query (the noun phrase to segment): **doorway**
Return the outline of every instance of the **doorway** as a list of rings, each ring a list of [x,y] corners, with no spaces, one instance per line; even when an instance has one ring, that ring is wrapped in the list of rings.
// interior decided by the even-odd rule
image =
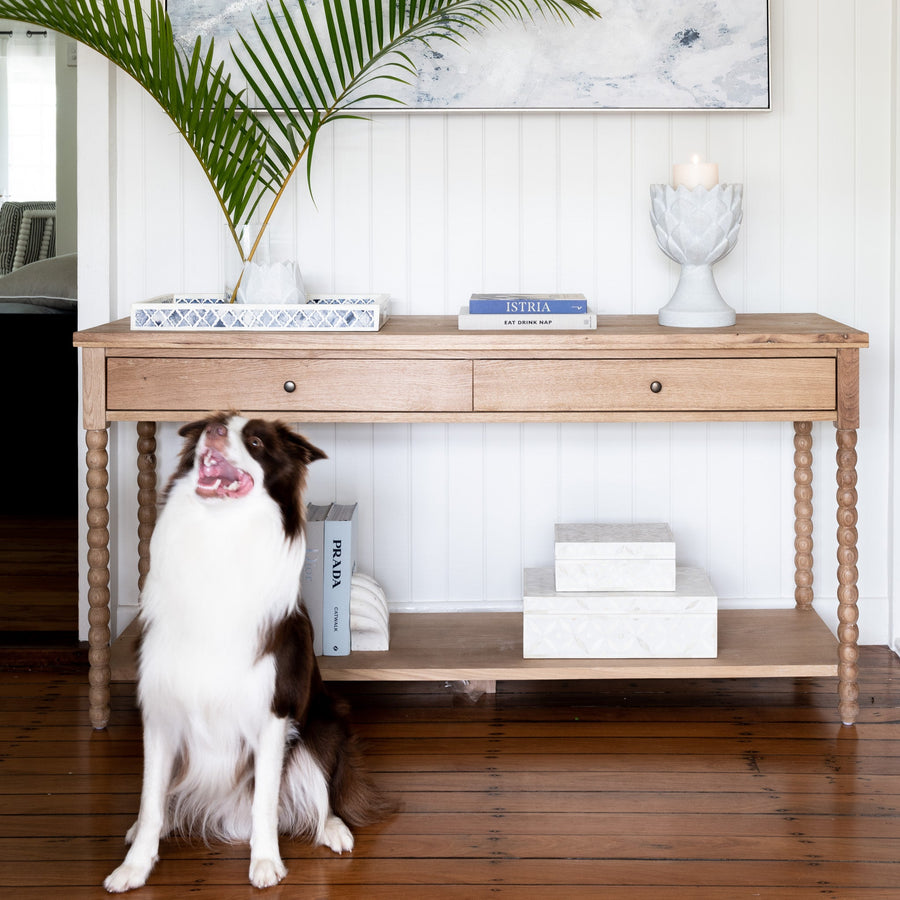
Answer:
[[[4,439],[0,444],[0,469],[8,476],[0,495],[0,667],[15,667],[54,664],[86,665],[86,655],[78,640],[78,387],[77,354],[72,345],[72,334],[77,328],[76,173],[76,57],[74,41],[10,20],[0,20],[0,313],[7,347],[19,349],[0,358],[0,376],[5,386]]]

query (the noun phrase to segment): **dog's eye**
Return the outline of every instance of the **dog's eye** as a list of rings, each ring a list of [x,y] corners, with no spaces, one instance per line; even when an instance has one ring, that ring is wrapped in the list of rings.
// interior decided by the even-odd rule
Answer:
[[[259,450],[263,449],[263,443],[260,438],[256,437],[250,438],[248,443],[250,448],[255,450]]]

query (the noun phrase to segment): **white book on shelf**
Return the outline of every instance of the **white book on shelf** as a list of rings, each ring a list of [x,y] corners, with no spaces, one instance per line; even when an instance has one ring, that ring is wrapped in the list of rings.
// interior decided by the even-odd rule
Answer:
[[[310,618],[313,629],[314,654],[320,657],[323,653],[323,627],[325,554],[324,545],[324,528],[325,518],[332,504],[319,505],[309,503],[307,507],[306,536],[306,553],[301,578],[301,598]]]
[[[328,656],[347,656],[351,650],[350,608],[351,592],[351,580],[355,566],[356,548],[356,503],[348,504],[333,504],[325,518],[324,537],[325,545],[323,655]]]

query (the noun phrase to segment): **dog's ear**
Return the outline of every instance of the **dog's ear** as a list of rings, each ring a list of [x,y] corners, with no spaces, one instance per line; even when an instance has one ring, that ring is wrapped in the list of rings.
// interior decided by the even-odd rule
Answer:
[[[221,411],[212,413],[203,419],[183,425],[177,433],[182,437],[187,438],[190,443],[196,443],[207,426],[214,422],[226,423],[230,419],[240,414],[235,409],[227,412]]]
[[[328,458],[325,452],[313,445],[303,436],[284,426],[284,435],[287,442],[287,446],[291,448],[291,451],[304,465],[308,465],[315,461]]]
[[[192,443],[196,443],[211,419],[208,418],[183,425],[178,431],[179,436],[186,438]]]

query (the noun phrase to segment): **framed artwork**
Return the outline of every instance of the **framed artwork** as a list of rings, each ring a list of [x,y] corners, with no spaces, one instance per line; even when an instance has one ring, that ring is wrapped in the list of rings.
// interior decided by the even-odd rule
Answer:
[[[408,108],[419,110],[761,110],[770,109],[768,0],[593,0],[601,20],[575,19],[571,25],[537,19],[527,25],[511,22],[489,29],[461,45],[437,40],[429,49],[416,44],[407,50],[418,68],[418,79],[407,88],[391,87]],[[249,39],[254,33],[251,16],[262,19],[269,14],[265,0],[166,0],[176,36],[189,45],[198,34],[214,36],[221,47],[238,31]],[[310,10],[321,13],[321,0],[307,0]]]

